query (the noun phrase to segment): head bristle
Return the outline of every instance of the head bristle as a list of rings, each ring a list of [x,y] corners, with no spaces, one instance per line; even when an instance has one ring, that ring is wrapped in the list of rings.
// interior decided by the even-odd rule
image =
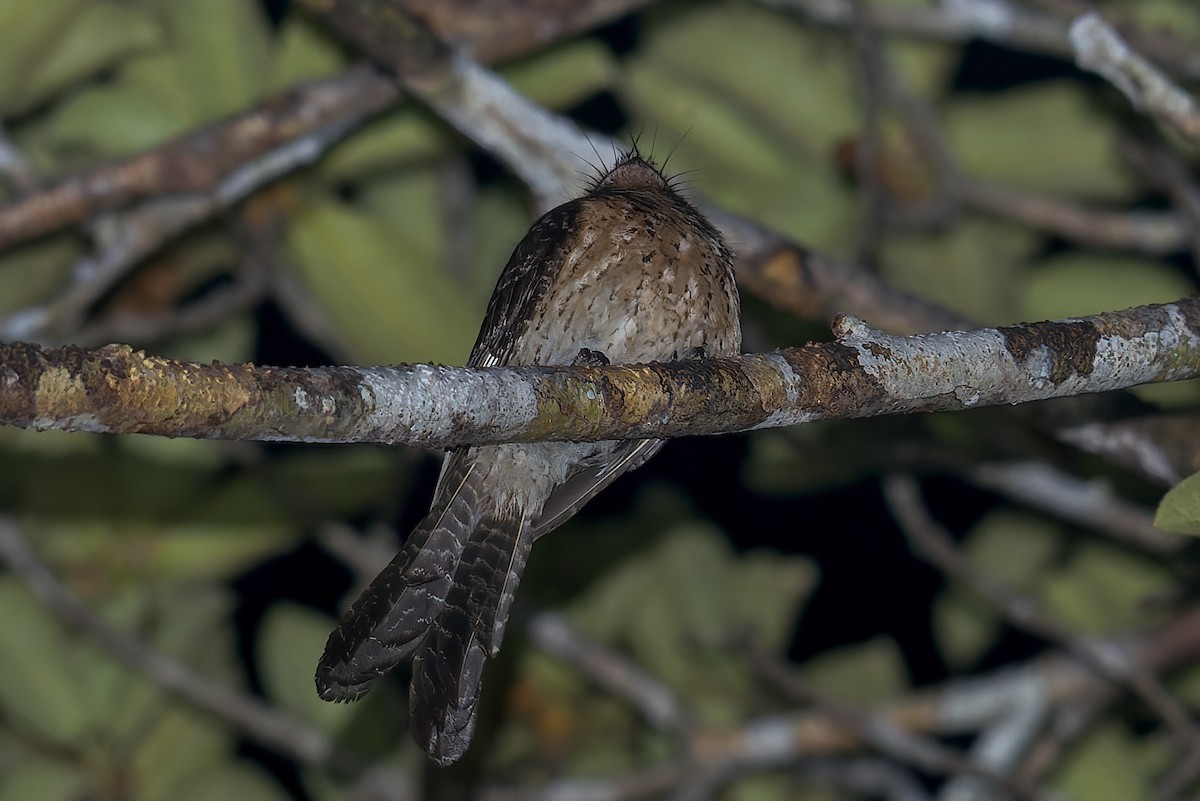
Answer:
[[[635,144],[633,148],[619,157],[609,169],[594,182],[593,190],[612,189],[671,189],[670,180],[648,158],[644,157],[638,152]]]

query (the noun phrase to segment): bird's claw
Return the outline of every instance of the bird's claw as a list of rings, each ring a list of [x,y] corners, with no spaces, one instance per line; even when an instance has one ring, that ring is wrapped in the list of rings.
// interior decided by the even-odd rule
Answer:
[[[600,367],[609,365],[610,361],[602,351],[585,348],[581,348],[573,361],[573,366],[596,367]]]

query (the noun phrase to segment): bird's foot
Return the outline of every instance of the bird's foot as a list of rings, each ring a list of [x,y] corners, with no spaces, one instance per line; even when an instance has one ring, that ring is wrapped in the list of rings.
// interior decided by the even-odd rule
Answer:
[[[596,367],[600,367],[609,365],[610,361],[602,351],[585,348],[581,348],[573,361],[573,366]]]

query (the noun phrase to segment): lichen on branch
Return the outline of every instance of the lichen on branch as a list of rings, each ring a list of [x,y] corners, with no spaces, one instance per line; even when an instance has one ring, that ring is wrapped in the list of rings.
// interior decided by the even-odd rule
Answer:
[[[473,368],[434,366],[288,368],[192,363],[151,356],[119,344],[88,351],[74,346],[52,349],[25,343],[0,344],[0,423],[27,428],[206,438],[338,443],[365,442],[433,448],[515,441],[663,438],[786,426],[818,420],[1020,403],[1200,376],[1200,299],[1190,298],[1171,304],[1147,306],[1080,319],[906,337],[888,336],[847,315],[834,320],[835,340],[762,354],[651,365]]]

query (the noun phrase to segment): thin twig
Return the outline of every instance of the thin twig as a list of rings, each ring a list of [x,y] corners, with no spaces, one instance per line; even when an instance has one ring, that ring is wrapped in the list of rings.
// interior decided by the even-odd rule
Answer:
[[[1080,636],[1048,615],[1035,601],[969,562],[954,545],[949,535],[930,517],[921,500],[916,480],[909,476],[893,475],[884,480],[884,491],[890,509],[916,550],[939,568],[983,597],[1015,625],[1064,649],[1109,680],[1128,687],[1134,694],[1156,713],[1187,752],[1200,748],[1200,733],[1195,729],[1187,712],[1152,672],[1132,659],[1126,649]]]
[[[1132,140],[1123,140],[1122,152],[1152,183],[1167,193],[1179,215],[1186,223],[1186,239],[1189,244],[1195,270],[1200,272],[1200,189],[1192,178],[1187,164],[1174,152],[1163,144],[1152,145]]]
[[[1059,439],[1085,452],[1099,455],[1112,462],[1123,466],[1165,487],[1173,486],[1200,469],[1200,416],[1186,413],[1148,415],[1105,423],[1084,423],[1062,428],[1055,432]]]
[[[1185,247],[1189,233],[1187,224],[1178,213],[1147,210],[1122,211],[1093,208],[1065,199],[1040,195],[986,181],[964,178],[959,185],[959,197],[964,204],[989,214],[1019,222],[1056,235],[1074,243],[1091,248],[1135,250],[1153,255],[1162,255],[1176,252]]]
[[[313,162],[334,142],[343,137],[360,119],[351,117],[292,139],[251,161],[241,164],[205,193],[175,196],[169,195],[145,203],[130,210],[105,216],[97,225],[97,253],[78,262],[73,271],[75,282],[48,306],[18,311],[0,323],[0,338],[9,339],[45,338],[48,334],[60,338],[75,330],[88,308],[110,289],[140,261],[169,241],[219,211],[228,208],[264,184],[302,165]]]
[[[536,645],[591,678],[610,692],[628,701],[656,728],[668,731],[682,731],[690,728],[689,716],[674,692],[660,681],[610,650],[588,639],[574,629],[562,615],[547,612],[540,614],[531,621],[529,631]]]
[[[1071,56],[1072,50],[1067,38],[1066,7],[1058,5],[1049,14],[1032,11],[1005,0],[953,0],[925,6],[896,6],[881,4],[873,10],[872,22],[879,32],[959,43],[980,39],[1014,49],[1062,57]],[[1193,45],[1166,32],[1134,30],[1139,47],[1155,56],[1167,69],[1188,80],[1200,79],[1200,59]],[[760,4],[797,15],[813,23],[836,28],[848,28],[854,23],[850,0],[757,0]],[[1060,0],[1038,0],[1041,5],[1057,4]],[[1080,4],[1073,4],[1077,14]]]
[[[974,762],[933,740],[896,725],[885,717],[868,713],[816,691],[803,678],[751,643],[748,650],[752,664],[761,675],[792,698],[810,706],[836,723],[853,731],[855,735],[880,752],[900,762],[911,764],[922,770],[944,776],[970,776],[981,779],[1019,798],[1032,799],[1042,797],[1035,787],[1020,784],[1008,776]]]
[[[1113,28],[1093,11],[1079,16],[1070,26],[1069,37],[1079,66],[1102,76],[1123,93],[1135,107],[1171,124],[1181,133],[1195,143],[1200,144],[1200,109],[1195,100],[1146,59],[1130,47]]]
[[[798,766],[797,773],[809,781],[824,781],[848,790],[857,797],[878,797],[887,801],[929,801],[930,795],[916,778],[893,763],[882,759],[866,758],[851,759],[829,759],[807,760]]]
[[[880,41],[873,27],[867,0],[852,0],[855,20],[852,29],[857,81],[860,89],[863,116],[861,137],[856,153],[855,164],[860,190],[858,201],[858,231],[855,258],[856,263],[869,268],[877,265],[884,230],[886,198],[880,179],[881,151],[882,147],[881,122],[885,100],[884,77],[888,71]]]
[[[231,725],[251,738],[289,755],[305,764],[326,765],[343,762],[347,757],[337,752],[327,736],[279,709],[267,705],[257,699],[212,683],[189,668],[126,633],[112,628],[65,588],[46,565],[39,560],[11,520],[0,518],[0,557],[42,603],[67,626],[83,634],[102,651],[173,695]]]
[[[1176,554],[1187,545],[1187,540],[1153,528],[1153,510],[1140,507],[1121,498],[1106,481],[1081,479],[1046,462],[1020,461],[1009,463],[990,463],[967,468],[965,477],[974,484],[1002,493],[1012,499],[1066,520],[1106,534],[1116,540],[1158,555]]]
[[[5,126],[0,121],[0,178],[10,185],[19,192],[26,193],[35,191],[39,184],[40,180],[33,166],[21,151],[11,140]]]

